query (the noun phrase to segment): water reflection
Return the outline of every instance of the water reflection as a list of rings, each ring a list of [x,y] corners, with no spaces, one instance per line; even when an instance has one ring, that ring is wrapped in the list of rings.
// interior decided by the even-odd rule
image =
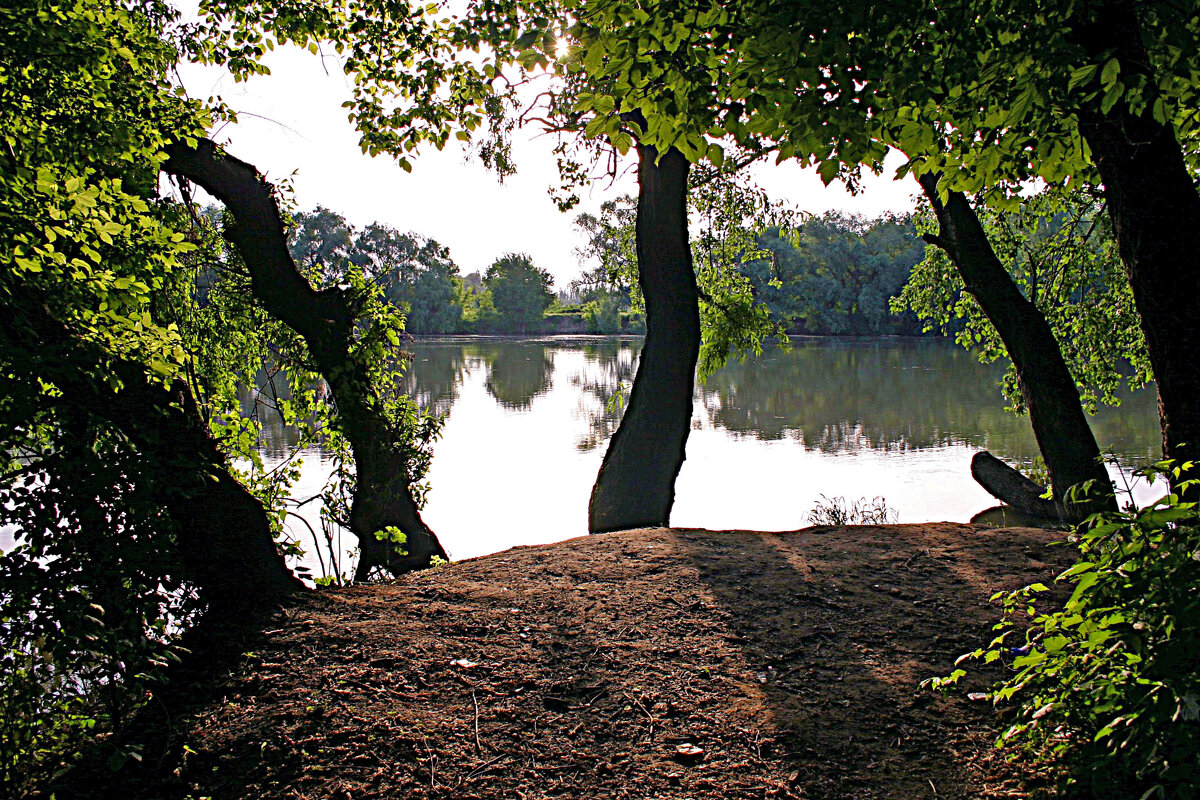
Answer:
[[[554,361],[547,345],[536,342],[518,342],[497,340],[474,349],[486,361],[488,373],[486,383],[489,394],[504,408],[517,411],[526,411],[530,409],[534,399],[542,395],[548,390],[554,368]]]
[[[626,390],[632,384],[641,347],[641,340],[611,340],[583,347],[582,352],[587,368],[570,375],[570,384],[579,391],[579,414],[586,423],[586,432],[577,440],[576,447],[581,452],[589,452],[598,448],[612,436],[619,424],[624,402],[615,403],[614,398],[620,388]]]
[[[790,352],[769,351],[757,359],[732,363],[696,390],[696,410],[671,522],[681,526],[786,530],[803,527],[818,496],[884,497],[904,521],[965,520],[993,503],[968,475],[971,455],[984,447],[1007,459],[1028,462],[1038,453],[1027,419],[1006,413],[997,385],[1001,372],[947,342],[905,339],[798,339]],[[636,339],[561,337],[523,340],[438,339],[416,341],[404,384],[423,407],[447,415],[428,478],[431,487],[424,515],[455,559],[475,556],[522,544],[553,541],[585,533],[587,500],[607,442],[619,422],[620,410],[608,403],[620,385],[632,383],[642,342]],[[1143,390],[1091,420],[1100,445],[1113,451],[1127,468],[1158,458],[1155,392]],[[295,496],[309,497],[322,482],[329,466],[310,452]],[[262,408],[269,454],[281,454],[295,438]]]
[[[696,390],[697,414],[704,423],[733,435],[766,442],[792,440],[807,449],[832,454],[869,450],[901,452],[958,445],[987,449],[1011,461],[1030,462],[1038,452],[1027,418],[1006,412],[997,385],[1003,369],[996,365],[983,365],[957,346],[945,341],[901,338],[845,339],[796,338],[789,352],[772,349],[742,363],[735,359]],[[640,339],[564,337],[544,339],[446,339],[417,341],[403,377],[405,389],[423,409],[447,416],[454,410],[469,376],[482,370],[487,393],[504,411],[529,414],[554,385],[556,376],[577,395],[575,415],[583,426],[574,444],[581,453],[601,448],[619,425],[622,405],[611,402],[619,387],[632,385],[641,348]],[[1123,395],[1120,409],[1104,409],[1090,421],[1101,448],[1127,466],[1143,465],[1159,457],[1156,396],[1152,388]],[[274,406],[274,397],[289,398],[287,381],[262,374],[258,389],[242,391],[243,413],[254,413],[263,421],[265,455],[280,458],[299,441],[296,432],[285,428]]]
[[[408,361],[402,377],[404,390],[411,396],[422,410],[437,415],[448,415],[459,395],[459,389],[469,368],[468,355],[464,347],[448,347],[432,353],[420,346]]]
[[[908,451],[963,444],[992,451],[1007,459],[1028,462],[1039,452],[1027,418],[1005,412],[997,385],[1003,370],[997,365],[980,365],[971,355],[949,342],[896,338],[851,340],[795,339],[791,352],[770,351],[751,361],[730,363],[701,388],[698,399],[713,426],[763,441],[793,438],[807,448],[832,453],[872,450]],[[1142,464],[1157,457],[1158,443],[1156,400],[1153,390],[1125,395],[1121,409],[1107,409],[1090,421],[1102,449],[1113,452],[1124,465]]]

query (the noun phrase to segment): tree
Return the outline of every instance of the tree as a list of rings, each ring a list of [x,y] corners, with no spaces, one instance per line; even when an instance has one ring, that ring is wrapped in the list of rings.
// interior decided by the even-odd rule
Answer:
[[[529,330],[536,330],[541,323],[546,309],[554,299],[552,291],[553,280],[549,273],[534,266],[531,258],[524,254],[508,254],[499,258],[488,267],[484,279],[485,284],[491,292],[494,306],[499,317],[502,330],[523,333]]]
[[[437,431],[437,421],[419,412],[414,403],[400,392],[388,366],[389,349],[398,345],[402,320],[378,301],[378,289],[359,274],[352,284],[316,290],[298,270],[286,246],[286,233],[272,189],[252,166],[220,152],[211,141],[201,140],[195,147],[182,142],[171,144],[164,171],[197,184],[226,204],[235,221],[227,231],[252,277],[252,290],[264,307],[302,337],[316,369],[328,383],[338,411],[332,422],[345,439],[355,467],[346,523],[359,539],[360,556],[355,579],[364,580],[378,566],[393,572],[427,566],[434,557],[445,559],[445,551],[419,515],[419,482],[429,464],[428,444]]]
[[[639,527],[667,526],[674,497],[674,484],[685,455],[685,447],[691,424],[692,397],[700,340],[699,302],[688,236],[686,199],[689,163],[677,149],[660,154],[655,148],[638,144],[639,184],[636,237],[639,286],[645,303],[647,331],[627,409],[606,452],[589,503],[589,531],[595,533]]]
[[[313,211],[294,213],[288,239],[289,251],[303,273],[320,285],[338,284],[355,258],[354,230],[340,214],[318,205]]]
[[[944,231],[959,232],[964,225],[976,245],[972,248],[931,233],[928,238],[959,264],[949,273],[939,269],[946,257],[931,256],[917,271],[897,302],[897,307],[910,306],[921,316],[944,327],[954,315],[968,319],[958,338],[967,345],[978,343],[985,361],[1006,355],[1013,364],[1005,380],[1005,394],[1017,409],[1024,409],[1031,398],[1043,406],[1030,414],[1039,443],[1048,437],[1069,438],[1073,446],[1049,448],[1057,463],[1050,472],[1057,498],[1063,498],[1068,487],[1089,478],[1102,483],[1107,477],[1097,468],[1098,448],[1077,407],[1081,390],[1084,404],[1093,410],[1098,397],[1111,403],[1126,359],[1136,367],[1129,383],[1140,385],[1149,379],[1145,349],[1128,287],[1112,249],[1087,240],[1105,228],[1094,203],[1047,190],[1015,212],[989,215],[988,230],[959,193],[952,193],[944,207],[934,193],[931,203]],[[1030,350],[1039,341],[1051,362],[1033,374],[1053,374],[1059,392],[1048,396],[1049,384],[1028,385]],[[1001,499],[1037,514],[1039,490],[1024,501],[989,484],[986,458],[972,467],[980,481]],[[1083,505],[1069,514],[1077,517],[1089,508]],[[996,286],[988,292],[980,288],[988,280]],[[1058,399],[1059,411],[1045,407]]]
[[[448,333],[456,329],[463,315],[463,307],[456,296],[454,279],[458,276],[458,268],[450,256],[448,249],[435,241],[412,233],[405,234],[389,227],[374,223],[366,227],[355,239],[352,257],[383,290],[388,300],[404,311],[406,318],[406,329],[413,333],[424,334]]]
[[[352,9],[348,20],[318,10],[310,19],[274,14],[254,4],[210,10],[204,37],[193,40],[200,58],[222,60],[247,73],[263,70],[258,63],[266,48],[261,31],[268,31],[277,39],[305,46],[326,35],[347,52],[345,67],[355,80],[351,115],[361,133],[365,151],[393,153],[402,167],[409,168],[406,154],[427,141],[441,148],[453,133],[467,140],[486,123],[491,136],[480,149],[499,171],[511,170],[503,136],[513,123],[505,112],[515,107],[516,94],[497,91],[496,76],[520,57],[522,69],[542,68],[556,62],[543,54],[553,51],[557,30],[526,31],[525,11],[540,17],[540,10],[502,4],[479,5],[462,24],[434,22],[422,12],[409,16],[391,14],[388,7],[367,2]],[[695,281],[687,252],[688,274],[679,269],[678,241],[687,242],[686,213],[674,213],[677,178],[684,177],[679,191],[686,192],[687,169],[675,164],[660,175],[658,159],[674,161],[677,154],[668,146],[639,151],[640,188],[655,195],[639,197],[639,209],[644,208],[655,218],[637,230],[665,234],[665,240],[638,242],[641,289],[660,292],[656,299],[647,298],[647,350],[658,355],[642,359],[639,372],[665,369],[661,376],[635,381],[634,394],[643,386],[668,388],[672,395],[630,404],[629,425],[642,418],[649,423],[646,433],[670,433],[663,441],[668,461],[621,458],[622,468],[635,471],[619,480],[652,498],[645,516],[621,516],[622,524],[663,524],[669,509],[691,414],[679,412],[689,402],[700,329],[692,330],[689,313],[679,308],[680,300],[695,302]],[[633,105],[628,126],[611,105],[592,118],[570,108],[587,85],[571,80],[565,93],[549,92],[550,112],[564,131],[594,132],[598,123],[612,136],[615,149],[624,155],[656,120],[639,117]],[[593,493],[592,529],[610,530],[620,499],[600,485],[616,477],[616,470],[602,469]],[[448,53],[492,47],[486,59],[447,57]],[[543,53],[527,59],[521,52],[536,38]],[[574,160],[564,157],[566,171],[583,174]],[[659,324],[666,347],[653,346]],[[676,373],[689,373],[686,390]],[[492,293],[498,311],[506,301]],[[647,153],[652,153],[656,163],[647,164]],[[668,233],[667,223],[681,227]]]
[[[31,758],[68,717],[116,726],[142,702],[143,690],[175,658],[181,633],[212,635],[220,626],[255,618],[299,587],[274,543],[275,527],[262,502],[233,477],[230,454],[242,451],[239,437],[222,435],[208,420],[227,412],[193,349],[192,320],[172,320],[173,292],[192,289],[190,260],[200,255],[182,231],[181,208],[158,197],[157,173],[164,146],[200,134],[212,112],[171,92],[167,78],[177,57],[163,34],[169,19],[160,8],[81,1],[67,5],[0,8],[0,292],[6,311],[0,324],[0,451],[4,452],[0,524],[15,526],[16,545],[0,557],[0,618],[5,632],[0,675],[5,714],[0,724],[0,769],[6,785],[22,792],[28,769],[60,767],[52,756]]]
[[[925,174],[920,180],[939,222],[939,232],[926,238],[944,250],[957,268],[966,290],[972,294],[997,332],[1014,367],[1020,392],[1051,480],[1056,510],[1064,518],[1077,521],[1098,510],[1116,510],[1116,503],[1099,450],[1080,403],[1079,393],[1048,322],[1033,302],[1023,295],[997,257],[977,216],[961,192],[951,192],[944,203],[937,192],[937,175]],[[1001,483],[987,480],[982,461],[973,462],[973,475],[1000,499],[1017,505],[1017,497]],[[1089,487],[1072,496],[1070,490],[1081,485]]]
[[[581,260],[591,259],[599,263],[591,269],[584,271],[580,279],[572,284],[572,289],[580,292],[583,299],[591,300],[603,294],[624,297],[628,305],[636,288],[636,199],[627,195],[602,203],[599,216],[584,212],[576,216],[573,224],[585,238],[584,246],[575,250]]]

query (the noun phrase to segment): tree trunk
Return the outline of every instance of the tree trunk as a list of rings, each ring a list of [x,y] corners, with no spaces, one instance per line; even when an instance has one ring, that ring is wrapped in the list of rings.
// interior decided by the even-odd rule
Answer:
[[[356,473],[356,486],[352,502],[350,528],[360,541],[360,558],[355,579],[364,580],[374,567],[383,567],[394,573],[427,567],[433,557],[447,557],[435,534],[423,522],[408,480],[409,453],[379,404],[376,388],[371,385],[369,366],[354,351],[354,332],[358,319],[353,294],[336,287],[317,292],[299,272],[287,248],[286,235],[272,190],[253,166],[218,151],[213,143],[203,139],[195,149],[179,143],[171,146],[164,171],[196,183],[225,204],[236,221],[229,234],[250,273],[253,293],[269,312],[303,336],[311,356],[327,382],[336,405],[338,425],[351,444]],[[389,525],[399,528],[407,536],[403,553],[374,535]]]
[[[979,484],[995,497],[1021,513],[1044,519],[1058,520],[1062,518],[1058,504],[1042,497],[1045,489],[987,451],[983,451],[974,456],[971,463],[971,475]]]
[[[939,221],[939,234],[925,238],[946,252],[961,276],[967,291],[974,296],[1000,337],[1018,374],[1018,382],[1039,448],[1050,475],[1054,498],[1064,519],[1075,522],[1096,511],[1116,509],[1115,498],[1094,437],[1080,402],[1078,389],[1062,357],[1061,350],[1044,315],[1024,297],[992,249],[976,213],[962,192],[950,192],[944,205],[937,192],[938,174],[926,174],[919,179]],[[1092,480],[1089,497],[1075,503],[1068,499],[1068,489]]]
[[[108,423],[162,470],[157,479],[166,491],[165,505],[175,529],[176,540],[188,578],[195,583],[215,622],[227,621],[259,611],[304,586],[291,572],[277,549],[262,504],[228,473],[225,457],[210,436],[188,388],[180,381],[168,388],[150,381],[142,364],[113,358],[94,345],[74,338],[32,298],[18,304],[21,324],[10,325],[11,315],[0,317],[0,336],[8,353],[23,353],[63,393],[60,401]],[[104,364],[123,385],[117,392],[93,376],[68,366],[86,362]],[[33,331],[37,341],[25,341],[25,332]]]
[[[698,295],[688,238],[686,202],[689,162],[677,149],[669,149],[659,161],[656,148],[639,145],[639,191],[636,227],[636,246],[640,285],[646,305],[646,335],[627,409],[605,455],[589,504],[589,532],[596,533],[625,529],[668,525],[674,498],[674,484],[685,456],[685,447],[691,424],[693,391],[700,340]]]
[[[1123,98],[1105,115],[1098,106],[1080,111],[1080,128],[1100,173],[1122,260],[1129,276],[1159,394],[1159,408],[1164,457],[1179,464],[1200,458],[1200,311],[1200,256],[1194,239],[1200,227],[1200,197],[1172,126],[1153,119],[1156,81],[1141,39],[1141,26],[1133,5],[1125,2],[1100,3],[1096,19],[1072,34],[1095,61],[1115,56],[1120,61],[1122,78],[1141,76],[1148,78],[1143,116],[1133,114]],[[1200,488],[1189,499],[1200,500]]]

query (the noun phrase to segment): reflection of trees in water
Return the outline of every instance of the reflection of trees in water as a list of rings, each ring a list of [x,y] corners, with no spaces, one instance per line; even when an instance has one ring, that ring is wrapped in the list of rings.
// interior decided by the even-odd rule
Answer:
[[[534,399],[548,391],[554,367],[554,360],[546,345],[538,342],[498,342],[491,345],[484,345],[471,349],[486,360],[488,371],[486,382],[487,390],[497,402],[506,409],[522,411],[529,410]]]
[[[764,440],[796,437],[807,447],[827,453],[862,449],[909,450],[964,443],[989,449],[1010,459],[1031,460],[1038,452],[1027,418],[1004,412],[998,385],[1001,369],[978,364],[971,356],[946,343],[903,339],[835,342],[796,341],[792,353],[768,352],[754,361],[732,363],[712,377],[701,390],[701,400],[713,425]],[[1155,441],[1155,398],[1149,390],[1128,398],[1120,411],[1109,411],[1091,420],[1099,442],[1127,461],[1146,456]]]
[[[585,364],[583,371],[570,377],[570,383],[579,392],[578,407],[580,416],[587,422],[587,430],[575,445],[580,452],[590,452],[604,443],[612,436],[619,424],[623,413],[623,407],[608,409],[613,398],[623,383],[627,392],[636,372],[637,358],[641,348],[641,342],[612,340],[588,345],[582,348]]]
[[[422,410],[437,415],[447,416],[459,396],[459,390],[468,369],[466,347],[460,343],[427,343],[419,342],[412,348],[413,356],[407,364],[402,377],[403,390],[413,399]]]
[[[714,425],[739,435],[765,440],[794,439],[815,450],[832,453],[868,449],[914,450],[965,443],[987,449],[1009,460],[1030,461],[1038,452],[1027,419],[1004,412],[998,386],[1000,368],[978,364],[971,355],[947,343],[929,340],[871,339],[863,340],[797,340],[791,353],[769,350],[756,360],[734,361],[698,389],[698,405]],[[565,376],[578,394],[578,414],[587,426],[575,446],[584,453],[597,449],[613,435],[622,414],[606,407],[619,385],[632,383],[642,342],[612,339],[557,339],[538,341],[418,341],[404,378],[405,387],[421,407],[443,415],[451,410],[469,370],[487,369],[487,391],[505,408],[524,411],[551,386],[557,351],[581,352],[584,366]],[[1108,410],[1090,420],[1102,449],[1111,449],[1127,464],[1159,457],[1155,392],[1147,389],[1128,398],[1120,409]],[[264,455],[283,458],[300,442],[297,430],[284,428],[269,404],[259,404],[257,411],[263,425]],[[245,412],[254,409],[255,396],[244,392]],[[276,376],[280,397],[287,397],[286,381]],[[573,362],[558,359],[560,369]]]

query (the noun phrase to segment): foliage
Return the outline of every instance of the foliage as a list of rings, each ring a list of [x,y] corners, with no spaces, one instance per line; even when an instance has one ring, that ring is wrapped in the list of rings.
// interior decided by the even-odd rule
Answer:
[[[877,496],[872,499],[860,498],[848,504],[844,497],[829,498],[822,494],[820,502],[816,502],[808,518],[809,522],[814,525],[838,526],[853,525],[883,525],[898,522],[898,512],[888,508],[885,498]]]
[[[552,291],[553,279],[547,271],[537,268],[527,254],[507,254],[496,260],[487,270],[483,281],[491,293],[497,319],[494,324],[504,330],[522,333],[536,329],[541,323],[545,311],[554,299]]]
[[[793,230],[769,229],[757,238],[763,255],[740,266],[752,285],[757,299],[792,332],[815,334],[870,334],[911,332],[914,326],[892,316],[887,301],[904,286],[923,251],[911,219],[903,216],[887,216],[874,220],[834,212],[804,221]]]
[[[768,309],[756,300],[752,285],[740,268],[742,263],[761,254],[757,236],[769,228],[789,227],[797,216],[751,183],[730,161],[724,168],[715,167],[693,170],[689,176],[689,221],[696,230],[690,238],[699,295],[702,343],[698,363],[698,375],[705,380],[723,366],[731,353],[760,355],[766,338],[783,332],[779,321],[771,318]],[[786,347],[786,339],[780,337],[781,344]]]
[[[627,195],[601,203],[599,216],[583,212],[575,217],[574,225],[585,238],[585,245],[575,250],[581,261],[590,260],[596,262],[596,266],[583,272],[581,278],[571,284],[571,289],[584,300],[595,299],[596,294],[605,293],[621,297],[625,306],[641,307],[640,291],[637,284],[637,265],[635,241],[636,199]]]
[[[417,334],[449,333],[459,327],[464,312],[455,283],[459,272],[446,247],[413,233],[403,233],[379,223],[372,223],[360,231],[335,212],[319,206],[313,211],[294,214],[288,242],[292,257],[307,277],[319,286],[330,286],[344,281],[352,271],[361,271],[367,279],[381,288],[386,299],[405,315],[406,329]]]
[[[1066,780],[1098,798],[1196,798],[1195,776],[1200,768],[1200,599],[1194,589],[1200,581],[1200,520],[1195,506],[1173,493],[1149,507],[1095,518],[1071,536],[1080,549],[1080,560],[1056,579],[1072,592],[1064,605],[1042,583],[993,597],[1003,601],[1004,615],[990,644],[959,659],[1009,663],[1012,672],[991,690],[996,704],[1011,700],[1017,702],[1017,720],[1002,734],[999,744],[1022,743],[1057,756],[1071,768]],[[1192,465],[1174,466],[1164,461],[1149,470],[1150,474],[1169,475],[1176,492],[1183,490]],[[933,683],[944,687],[959,680],[966,672],[957,668],[952,675]]]
[[[594,299],[588,301],[582,309],[588,333],[601,334],[613,334],[621,332],[620,297],[606,293],[598,293]]]
[[[1006,264],[1016,286],[1047,318],[1064,358],[1078,386],[1085,408],[1093,414],[1098,403],[1117,405],[1116,391],[1123,381],[1135,389],[1151,380],[1149,359],[1129,283],[1120,260],[1110,223],[1100,203],[1086,193],[1048,189],[1027,200],[1015,211],[981,210],[981,219],[997,256]],[[895,311],[910,309],[925,322],[926,329],[955,330],[955,339],[965,347],[976,349],[982,362],[1008,358],[997,333],[941,249],[930,247],[900,294],[891,303]],[[1002,386],[1010,404],[1020,411],[1024,402],[1011,364]]]
[[[156,200],[158,164],[167,141],[197,135],[207,121],[200,108],[172,92],[167,77],[176,55],[159,34],[169,15],[155,3],[133,8],[80,0],[64,5],[11,6],[0,9],[0,292],[6,312],[0,331],[0,449],[4,454],[0,525],[14,526],[17,545],[0,557],[0,694],[4,697],[0,727],[0,775],[15,794],[40,773],[55,771],[72,752],[72,732],[90,729],[97,721],[120,726],[174,652],[174,636],[198,611],[172,545],[173,530],[163,510],[182,489],[161,483],[159,469],[98,413],[90,401],[65,387],[80,379],[103,389],[113,407],[128,403],[115,362],[139,362],[153,380],[164,384],[187,374],[183,332],[155,307],[195,247],[171,227],[171,210]]]

